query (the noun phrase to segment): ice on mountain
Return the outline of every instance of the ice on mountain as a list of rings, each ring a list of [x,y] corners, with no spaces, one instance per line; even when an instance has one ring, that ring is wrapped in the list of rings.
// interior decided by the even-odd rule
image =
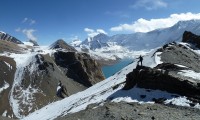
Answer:
[[[6,109],[2,115],[4,117],[6,117],[7,111]]]
[[[196,71],[188,70],[182,70],[179,72],[177,73],[183,76],[192,78],[196,80],[200,80],[200,73],[194,72]]]
[[[8,63],[4,61],[5,64],[11,69],[12,69],[12,66]]]
[[[10,86],[4,79],[4,85],[0,87],[0,93],[4,90],[6,89]]]

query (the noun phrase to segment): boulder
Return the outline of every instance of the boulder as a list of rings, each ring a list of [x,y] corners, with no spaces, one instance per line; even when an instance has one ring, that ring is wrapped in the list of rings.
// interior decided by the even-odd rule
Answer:
[[[186,42],[191,43],[195,45],[196,45],[196,47],[200,48],[200,36],[196,35],[191,32],[187,31],[186,30],[183,34],[182,42]]]

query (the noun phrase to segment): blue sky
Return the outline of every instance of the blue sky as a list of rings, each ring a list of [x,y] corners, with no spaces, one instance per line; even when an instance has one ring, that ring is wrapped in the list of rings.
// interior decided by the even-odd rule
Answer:
[[[23,41],[30,39],[34,39],[41,45],[48,45],[61,38],[68,42],[76,38],[83,40],[89,36],[92,36],[102,32],[111,35],[122,33],[145,32],[158,28],[168,27],[174,24],[179,20],[196,19],[200,19],[200,0],[1,0],[1,5],[0,9],[1,13],[0,20],[0,30],[8,33]]]

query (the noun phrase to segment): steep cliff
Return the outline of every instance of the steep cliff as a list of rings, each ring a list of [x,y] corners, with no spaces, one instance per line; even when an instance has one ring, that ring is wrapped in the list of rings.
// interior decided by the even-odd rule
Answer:
[[[89,87],[93,85],[98,82],[103,81],[101,80],[105,79],[101,70],[101,68],[99,64],[87,54],[86,53],[68,52],[58,51],[57,53],[56,51],[54,55],[56,64],[64,70],[66,75],[71,78],[82,84],[87,87]]]

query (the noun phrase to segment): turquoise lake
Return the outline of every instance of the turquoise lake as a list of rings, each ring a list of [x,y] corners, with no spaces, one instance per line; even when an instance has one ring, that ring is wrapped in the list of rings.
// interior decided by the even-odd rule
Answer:
[[[132,62],[134,60],[128,59],[124,60],[122,60],[117,63],[113,65],[107,66],[103,66],[102,69],[103,72],[105,77],[107,78],[111,76],[122,69],[123,68]]]

